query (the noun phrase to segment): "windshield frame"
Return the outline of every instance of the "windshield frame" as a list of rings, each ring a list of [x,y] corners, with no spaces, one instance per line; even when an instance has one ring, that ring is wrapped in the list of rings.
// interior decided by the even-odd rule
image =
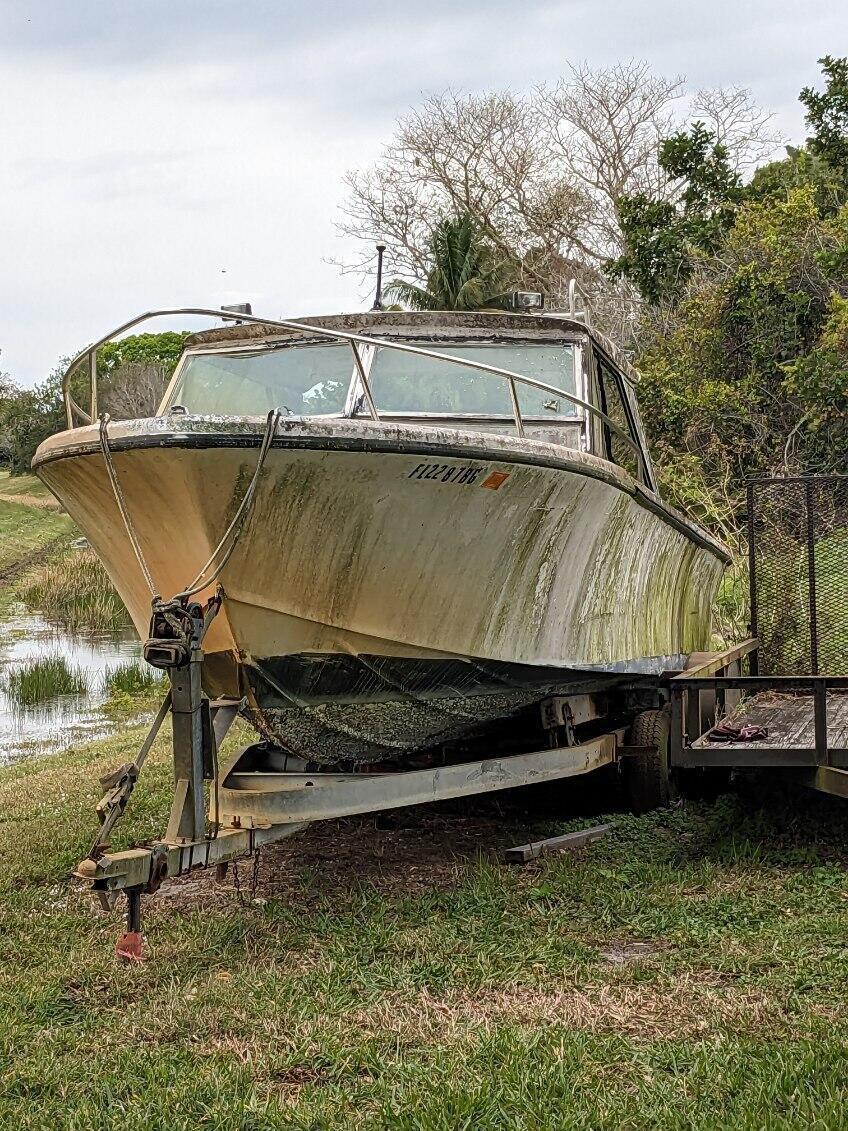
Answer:
[[[453,346],[472,346],[498,348],[513,346],[538,346],[572,350],[573,363],[574,395],[585,400],[582,346],[581,341],[574,337],[504,336],[490,335],[485,337],[459,334],[433,336],[415,335],[388,335],[384,333],[380,337],[387,342],[397,341],[422,348],[434,348],[446,354]],[[372,352],[366,372],[380,416],[389,419],[453,419],[465,421],[475,420],[493,422],[514,419],[513,410],[502,412],[462,412],[415,410],[397,410],[381,407],[371,379],[373,362],[385,347],[378,346]],[[521,411],[522,420],[535,424],[540,422],[557,423],[578,423],[584,420],[587,412],[578,405],[565,401],[574,410],[567,415],[561,413],[539,414]],[[362,389],[355,399],[359,410],[355,412],[355,419],[365,415],[361,401]],[[469,366],[465,366],[463,357],[457,356],[454,364],[471,372],[475,371]],[[489,379],[504,380],[490,373]],[[449,367],[451,362],[436,362]]]

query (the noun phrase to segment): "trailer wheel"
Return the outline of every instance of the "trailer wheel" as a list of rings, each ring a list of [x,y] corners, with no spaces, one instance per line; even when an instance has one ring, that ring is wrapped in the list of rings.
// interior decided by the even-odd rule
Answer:
[[[669,804],[671,797],[670,766],[670,723],[668,713],[662,710],[648,710],[637,715],[631,726],[630,745],[656,747],[653,752],[624,758],[622,768],[623,785],[628,802],[635,813],[643,813]]]

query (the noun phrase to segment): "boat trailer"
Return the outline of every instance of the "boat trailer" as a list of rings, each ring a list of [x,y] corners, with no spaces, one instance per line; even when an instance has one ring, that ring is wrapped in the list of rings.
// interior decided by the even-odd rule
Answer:
[[[96,807],[101,826],[88,854],[73,873],[90,886],[107,909],[113,909],[121,891],[127,896],[127,930],[118,942],[117,953],[128,960],[141,957],[141,896],[154,893],[166,879],[215,865],[219,867],[290,835],[316,821],[549,782],[583,774],[617,761],[624,749],[625,726],[576,742],[571,726],[564,728],[567,743],[533,751],[440,765],[424,769],[351,773],[331,771],[310,772],[304,768],[256,771],[242,765],[253,746],[240,749],[219,767],[218,750],[245,701],[237,699],[210,700],[202,690],[203,639],[224,598],[220,590],[203,606],[185,598],[154,604],[150,637],[144,646],[145,660],[167,673],[171,686],[135,759],[101,780],[106,792]],[[109,835],[127,806],[152,745],[168,715],[171,720],[175,789],[164,839],[145,846],[115,852],[109,851]]]

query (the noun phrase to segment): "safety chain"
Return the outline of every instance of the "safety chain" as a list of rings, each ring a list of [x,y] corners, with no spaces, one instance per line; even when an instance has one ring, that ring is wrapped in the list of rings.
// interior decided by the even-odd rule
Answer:
[[[243,906],[248,906],[254,903],[257,897],[259,873],[259,865],[260,851],[257,847],[249,855],[252,865],[249,890],[246,895],[242,887],[241,878],[237,859],[231,862],[234,891],[239,902]]]

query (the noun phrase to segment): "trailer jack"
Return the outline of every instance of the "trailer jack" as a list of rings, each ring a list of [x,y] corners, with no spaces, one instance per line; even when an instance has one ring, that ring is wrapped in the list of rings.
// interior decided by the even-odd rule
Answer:
[[[127,924],[115,950],[118,956],[132,962],[142,958],[141,896],[156,891],[166,876],[179,873],[215,858],[218,838],[217,807],[213,820],[208,822],[203,782],[217,779],[219,747],[243,703],[238,699],[211,701],[202,692],[203,639],[223,600],[220,589],[204,606],[185,600],[154,603],[149,639],[143,648],[146,661],[167,672],[171,687],[135,759],[100,780],[106,791],[97,806],[101,827],[86,858],[78,865],[75,875],[89,882],[105,907],[113,908],[121,889],[127,895]],[[125,810],[154,741],[167,715],[171,714],[175,784],[171,812],[163,843],[110,855],[108,841],[115,824]]]
[[[137,886],[126,889],[127,906],[126,921],[126,931],[119,936],[115,949],[116,957],[126,962],[139,962],[143,961],[142,946],[143,939],[141,927],[141,898],[143,889]]]

